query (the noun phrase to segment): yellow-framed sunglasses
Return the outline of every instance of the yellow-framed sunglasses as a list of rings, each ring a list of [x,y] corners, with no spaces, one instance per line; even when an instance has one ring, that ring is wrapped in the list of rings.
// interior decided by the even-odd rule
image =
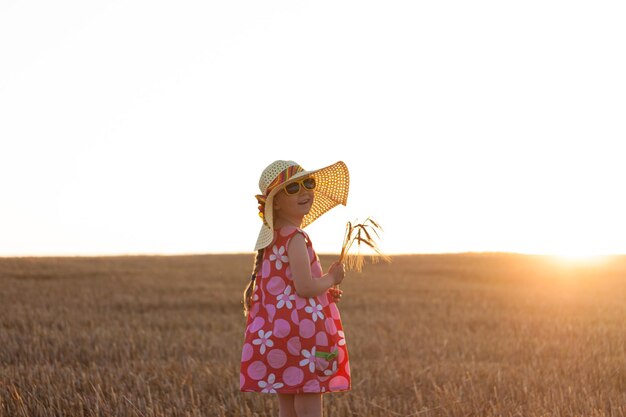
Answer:
[[[314,178],[309,177],[304,179],[292,182],[284,186],[284,190],[287,195],[294,195],[299,193],[302,186],[305,190],[315,190],[316,186],[316,182]]]

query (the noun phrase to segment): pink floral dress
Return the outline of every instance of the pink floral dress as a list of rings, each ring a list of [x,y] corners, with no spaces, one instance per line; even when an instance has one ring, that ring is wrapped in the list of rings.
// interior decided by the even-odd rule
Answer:
[[[241,359],[240,378],[240,390],[246,392],[281,393],[322,393],[351,390],[351,382],[347,347],[339,312],[328,291],[315,297],[304,298],[297,295],[291,273],[287,249],[291,238],[298,232],[306,239],[313,279],[323,276],[320,263],[307,234],[299,228],[283,227],[275,231],[274,241],[265,249],[261,268],[256,277],[256,285],[246,327]]]

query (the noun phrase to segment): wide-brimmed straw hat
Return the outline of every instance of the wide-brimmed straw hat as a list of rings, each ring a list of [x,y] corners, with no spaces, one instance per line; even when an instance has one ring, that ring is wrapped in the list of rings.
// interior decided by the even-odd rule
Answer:
[[[255,246],[255,250],[263,249],[272,243],[274,235],[273,214],[273,200],[275,195],[286,185],[298,179],[305,177],[314,177],[316,184],[314,202],[309,212],[303,219],[301,227],[304,228],[325,213],[339,204],[346,205],[349,189],[349,172],[345,163],[341,161],[320,169],[309,171],[303,169],[300,165],[293,161],[276,160],[263,171],[259,181],[259,188],[262,194],[256,196],[259,203],[259,216],[264,220]]]

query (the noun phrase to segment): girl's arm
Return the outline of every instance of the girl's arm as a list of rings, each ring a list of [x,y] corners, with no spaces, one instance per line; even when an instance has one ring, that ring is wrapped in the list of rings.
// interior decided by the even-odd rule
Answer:
[[[291,238],[288,248],[288,252],[289,262],[296,292],[300,297],[307,298],[316,296],[326,292],[331,286],[339,284],[343,280],[344,274],[343,264],[336,262],[330,268],[328,273],[319,278],[312,278],[311,274],[310,261],[305,239],[302,234],[298,233]]]

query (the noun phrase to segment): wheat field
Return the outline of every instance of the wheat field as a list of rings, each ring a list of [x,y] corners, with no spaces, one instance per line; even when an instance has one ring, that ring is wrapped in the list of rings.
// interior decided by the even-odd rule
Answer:
[[[568,265],[547,257],[506,254],[396,255],[390,264],[367,265],[362,274],[350,274],[343,283],[344,299],[340,304],[350,354],[353,391],[324,395],[325,416],[626,416],[626,257],[615,257],[599,265]],[[239,392],[239,363],[244,327],[240,298],[253,262],[252,254],[233,255],[147,256],[80,258],[0,258],[0,416],[278,416],[274,395]],[[324,267],[335,258],[321,256]]]

